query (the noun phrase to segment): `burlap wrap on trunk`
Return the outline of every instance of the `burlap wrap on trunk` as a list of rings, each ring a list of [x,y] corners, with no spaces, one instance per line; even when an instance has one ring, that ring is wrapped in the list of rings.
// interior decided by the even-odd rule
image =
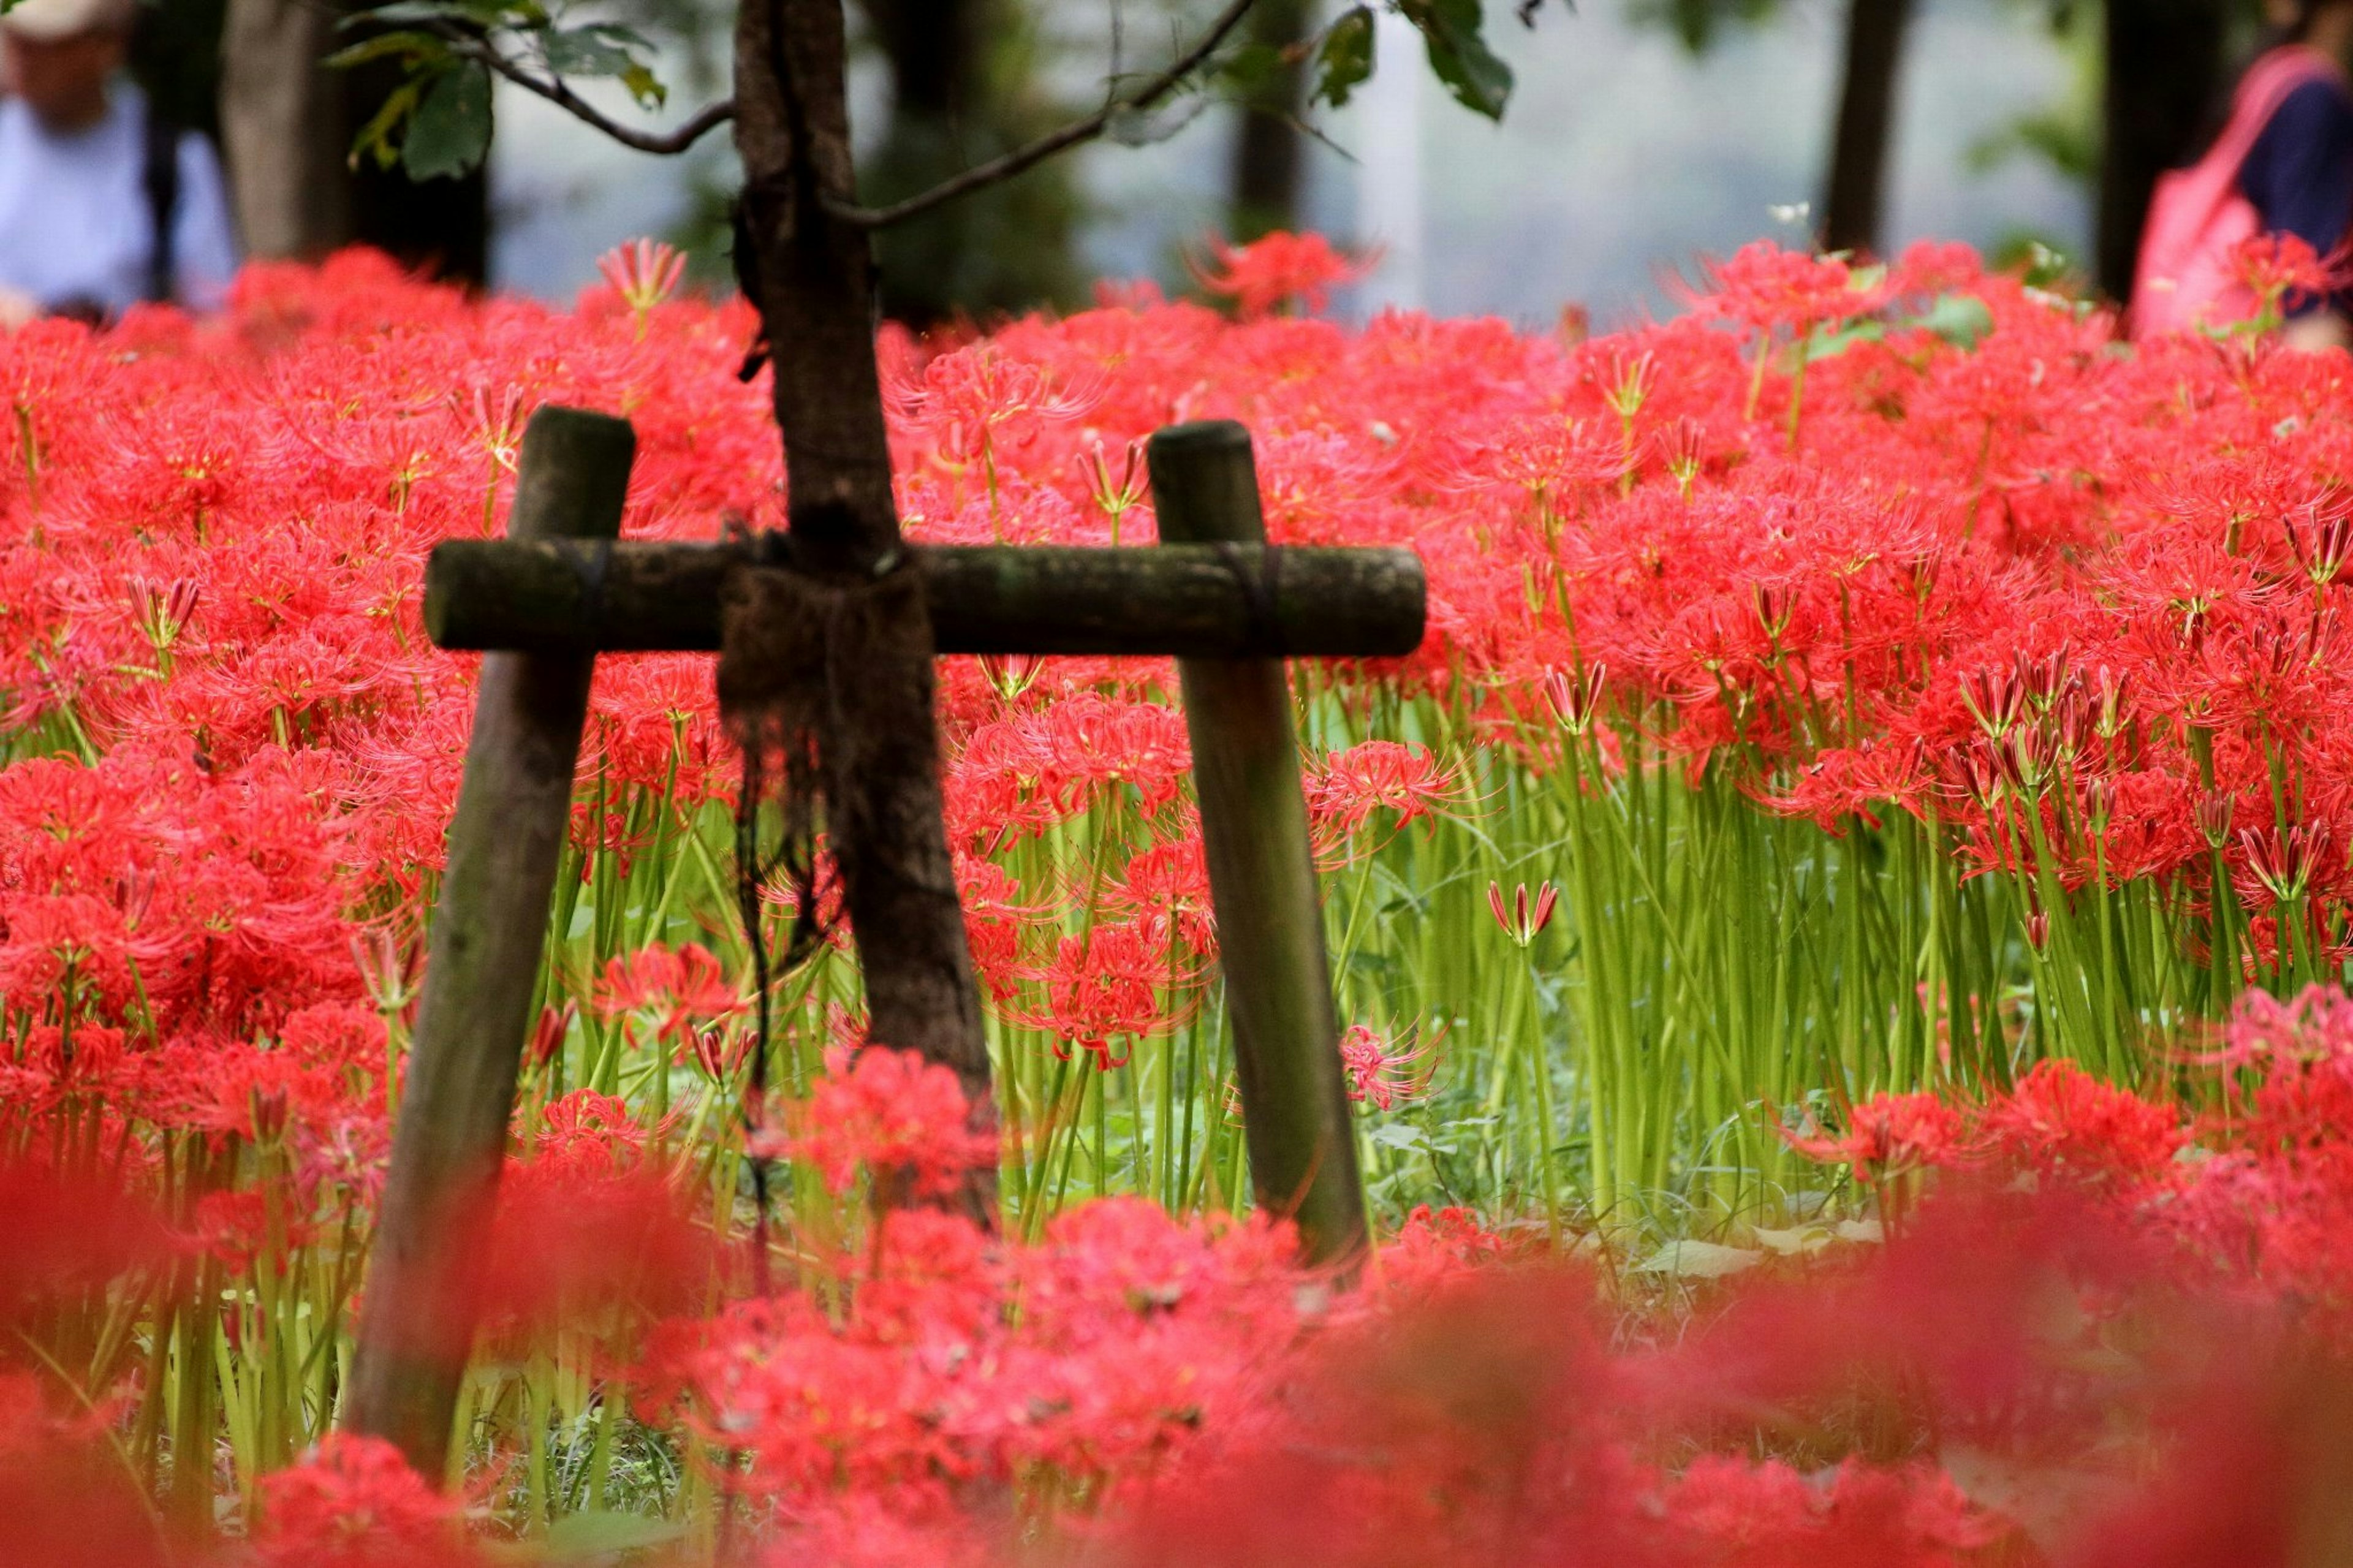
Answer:
[[[930,719],[928,617],[920,576],[909,563],[872,578],[822,576],[746,558],[730,568],[722,584],[722,647],[716,686],[723,719],[744,753],[746,809],[772,798],[780,809],[783,835],[772,864],[795,881],[801,910],[793,945],[815,936],[814,846],[822,804],[837,860],[864,840],[855,820],[887,805],[844,784],[865,777],[877,752],[902,748],[908,718]]]

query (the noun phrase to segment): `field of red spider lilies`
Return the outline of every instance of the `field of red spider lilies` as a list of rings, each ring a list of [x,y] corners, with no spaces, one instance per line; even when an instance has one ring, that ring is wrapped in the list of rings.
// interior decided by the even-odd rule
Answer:
[[[866,1038],[846,932],[776,982],[766,1107],[745,1110],[754,1034],[732,867],[733,770],[702,658],[604,658],[451,1474],[419,1479],[385,1446],[334,1435],[476,663],[426,641],[417,600],[430,545],[501,529],[525,417],[549,401],[628,415],[640,437],[626,532],[683,539],[783,521],[765,388],[738,380],[752,313],[672,295],[676,268],[641,247],[570,309],[459,298],[364,256],[247,272],[219,321],[140,310],[109,331],[38,322],[0,341],[0,1557],[27,1563],[986,1563],[2307,1564],[2353,1550],[2353,1003],[2337,989],[2353,941],[2353,679],[2341,581],[2353,546],[2353,359],[2284,352],[2252,327],[2127,347],[2109,316],[1932,247],[1873,268],[1754,246],[1712,271],[1676,320],[1584,342],[1396,313],[1349,331],[1311,314],[1346,266],[1313,237],[1222,253],[1207,305],[1108,289],[1096,310],[934,341],[881,338],[903,514],[916,540],[1147,545],[1155,533],[1137,444],[1174,420],[1247,421],[1276,542],[1411,545],[1429,568],[1431,635],[1409,660],[1293,668],[1377,1258],[1353,1283],[1302,1271],[1281,1218],[1252,1212],[1174,670],[1155,660],[944,660],[949,824],[989,1018],[1004,1139],[976,1148],[954,1079]],[[986,1161],[999,1167],[1000,1229],[914,1204]],[[2265,318],[2312,274],[2309,256],[2247,253]]]

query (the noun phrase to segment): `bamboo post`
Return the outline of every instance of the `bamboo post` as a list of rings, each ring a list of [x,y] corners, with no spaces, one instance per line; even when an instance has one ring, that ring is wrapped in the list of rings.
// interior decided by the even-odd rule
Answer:
[[[1282,662],[1273,658],[1187,658],[1179,666],[1254,1192],[1260,1206],[1294,1218],[1307,1259],[1346,1268],[1362,1257],[1367,1232],[1289,696]],[[1166,427],[1152,437],[1146,454],[1161,541],[1167,543],[1227,543],[1243,589],[1255,603],[1279,595],[1282,552],[1263,549],[1264,529],[1249,431],[1235,421],[1213,421]]]
[[[492,1214],[557,867],[567,830],[595,654],[492,652],[483,658],[472,730],[433,922],[414,1042],[368,1272],[345,1426],[392,1441],[428,1479],[444,1475],[456,1403],[477,1321],[476,1273]],[[636,445],[628,421],[549,405],[536,412],[526,429],[508,533],[517,539],[616,537]]]

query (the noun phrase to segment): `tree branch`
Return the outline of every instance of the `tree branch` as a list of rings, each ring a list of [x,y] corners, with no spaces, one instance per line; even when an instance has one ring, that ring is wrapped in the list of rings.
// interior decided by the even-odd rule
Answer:
[[[498,75],[552,103],[619,143],[638,151],[659,155],[675,155],[686,152],[705,134],[733,119],[735,110],[732,99],[707,105],[677,128],[664,134],[641,131],[615,121],[578,96],[560,76],[543,78],[530,72],[477,36],[446,22],[433,28],[461,56],[476,60]]]
[[[1099,110],[906,199],[878,208],[846,203],[828,205],[837,219],[865,228],[877,229],[896,225],[972,192],[1010,179],[1062,150],[1099,138],[1119,112],[1147,109],[1169,93],[1207,59],[1243,19],[1257,0],[1230,0],[1195,44],[1170,61],[1165,68],[1125,96],[1111,96]]]

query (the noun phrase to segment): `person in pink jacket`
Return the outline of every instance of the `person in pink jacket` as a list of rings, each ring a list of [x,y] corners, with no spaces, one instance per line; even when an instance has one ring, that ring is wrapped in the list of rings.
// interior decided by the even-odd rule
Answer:
[[[2160,180],[2145,234],[2132,305],[2137,333],[2222,323],[2246,315],[2250,303],[2232,279],[2238,245],[2257,235],[2290,235],[2306,241],[2318,258],[2340,259],[2353,220],[2353,0],[2275,0],[2270,9],[2274,36],[2233,88],[2230,116],[2194,163]],[[2348,298],[2308,294],[2287,302],[2286,338],[2304,347],[2324,347],[2348,342]]]

